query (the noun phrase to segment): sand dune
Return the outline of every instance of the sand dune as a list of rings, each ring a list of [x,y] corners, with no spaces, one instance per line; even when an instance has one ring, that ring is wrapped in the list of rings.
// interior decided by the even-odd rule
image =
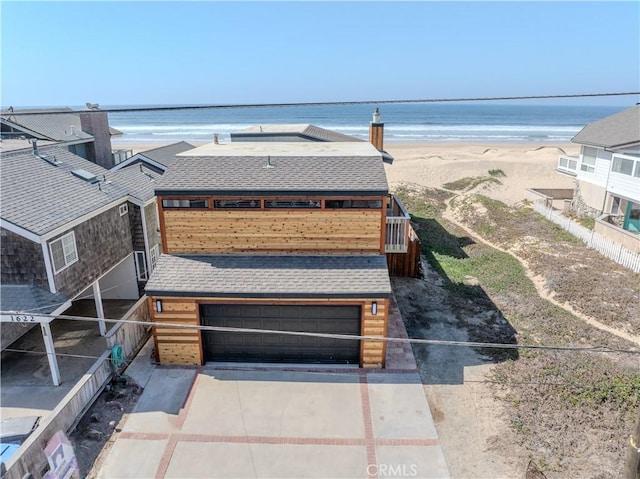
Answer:
[[[559,154],[578,154],[579,146],[568,143],[559,145],[513,144],[497,144],[429,143],[414,144],[388,143],[385,148],[394,158],[394,164],[385,166],[389,183],[391,188],[404,183],[432,187],[440,187],[444,184],[466,177],[474,177],[488,174],[488,170],[499,169],[505,173],[505,177],[500,179],[503,185],[489,184],[482,192],[493,198],[509,204],[516,203],[525,199],[525,189],[534,187],[557,188],[572,188],[574,184],[573,178],[555,172]]]

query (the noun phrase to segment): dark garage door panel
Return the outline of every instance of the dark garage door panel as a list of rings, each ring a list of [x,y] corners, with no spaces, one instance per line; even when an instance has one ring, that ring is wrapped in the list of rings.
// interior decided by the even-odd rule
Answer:
[[[360,341],[284,335],[203,331],[203,337],[206,361],[300,362],[307,363],[357,363],[359,359]],[[213,326],[311,332],[356,335],[360,335],[360,306],[326,306],[262,305],[221,304],[201,306],[202,324]]]

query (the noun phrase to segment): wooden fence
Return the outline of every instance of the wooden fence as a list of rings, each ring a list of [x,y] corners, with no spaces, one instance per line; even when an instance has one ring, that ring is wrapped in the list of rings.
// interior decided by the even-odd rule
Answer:
[[[580,239],[587,244],[587,246],[596,250],[607,257],[627,268],[635,272],[640,272],[640,254],[629,250],[621,244],[611,240],[596,232],[588,229],[576,223],[570,219],[538,202],[534,203],[534,210],[542,215],[549,220],[557,224],[567,231]]]
[[[407,249],[405,253],[386,253],[389,276],[402,277],[409,277],[416,278],[419,274],[419,267],[421,255],[421,245],[417,235],[409,223],[406,223],[409,229],[408,234]]]

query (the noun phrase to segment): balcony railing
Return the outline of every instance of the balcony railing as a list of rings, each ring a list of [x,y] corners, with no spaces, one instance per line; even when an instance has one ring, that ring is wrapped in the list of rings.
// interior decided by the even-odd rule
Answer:
[[[410,224],[410,216],[401,201],[394,195],[389,195],[387,208],[385,250],[386,253],[406,253],[408,248]]]
[[[560,155],[558,162],[557,169],[559,171],[576,177],[579,163],[579,156]]]
[[[112,153],[114,164],[118,164],[123,162],[132,157],[133,153],[132,149],[118,149],[116,150],[112,150]]]

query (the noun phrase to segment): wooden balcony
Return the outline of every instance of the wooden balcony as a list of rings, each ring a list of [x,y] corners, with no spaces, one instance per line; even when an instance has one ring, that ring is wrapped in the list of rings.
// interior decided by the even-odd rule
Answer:
[[[409,239],[411,227],[410,224],[410,216],[401,201],[394,195],[389,195],[388,199],[386,221],[386,230],[385,253],[406,253],[408,249]]]

